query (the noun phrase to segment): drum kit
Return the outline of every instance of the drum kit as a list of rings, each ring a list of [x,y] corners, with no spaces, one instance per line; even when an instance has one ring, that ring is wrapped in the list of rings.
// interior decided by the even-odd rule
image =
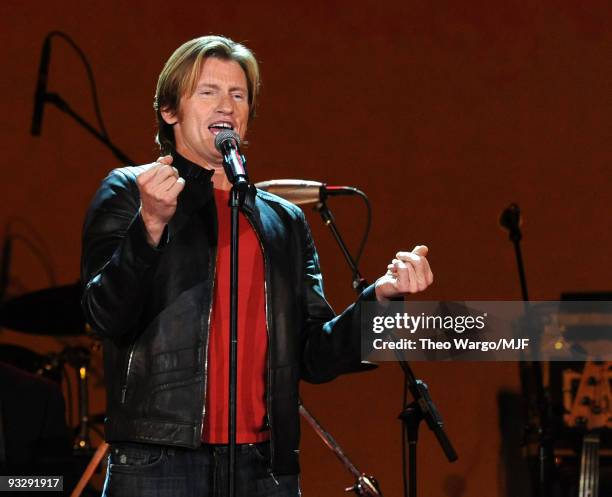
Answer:
[[[0,309],[0,326],[23,333],[47,336],[60,339],[64,346],[60,351],[41,354],[16,344],[4,343],[0,344],[0,361],[32,374],[40,376],[61,385],[67,374],[67,368],[73,368],[77,383],[75,395],[78,408],[78,422],[73,443],[74,453],[85,455],[91,452],[90,430],[93,424],[98,424],[103,421],[104,415],[100,414],[92,416],[90,412],[89,389],[90,369],[92,354],[100,350],[101,344],[91,333],[85,322],[80,306],[81,289],[79,284],[73,284],[48,288],[13,298],[4,303]],[[72,416],[73,394],[72,389],[68,387],[69,420]]]

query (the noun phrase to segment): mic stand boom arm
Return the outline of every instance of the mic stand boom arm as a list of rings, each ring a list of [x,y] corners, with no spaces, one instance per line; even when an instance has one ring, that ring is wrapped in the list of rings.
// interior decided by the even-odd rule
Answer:
[[[316,204],[315,208],[319,213],[325,225],[329,227],[341,250],[349,267],[354,275],[353,280],[353,287],[359,294],[369,285],[363,277],[362,277],[356,264],[341,236],[335,223],[333,215],[328,207],[324,196],[322,195],[321,201]]]
[[[70,106],[58,93],[46,93],[44,96],[44,101],[53,104],[60,110],[74,119],[78,124],[106,146],[118,160],[127,165],[133,166],[137,164],[132,160],[116,146],[112,142],[107,136],[99,131],[75,111]]]

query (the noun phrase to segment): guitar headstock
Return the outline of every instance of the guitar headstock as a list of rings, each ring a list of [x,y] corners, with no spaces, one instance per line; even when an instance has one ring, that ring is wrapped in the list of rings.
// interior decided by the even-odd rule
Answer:
[[[612,393],[611,389],[612,375],[612,361],[586,361],[581,374],[568,370],[563,373],[564,381],[564,406],[567,411],[564,415],[564,422],[571,427],[583,428],[589,431],[601,428],[612,428]],[[571,396],[572,384],[579,378],[579,385],[575,395]]]

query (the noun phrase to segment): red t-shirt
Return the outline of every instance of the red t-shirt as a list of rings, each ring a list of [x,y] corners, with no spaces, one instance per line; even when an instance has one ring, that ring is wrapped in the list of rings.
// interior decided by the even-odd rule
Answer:
[[[269,432],[265,424],[266,408],[265,390],[266,382],[265,378],[268,340],[266,327],[263,256],[257,235],[244,215],[239,216],[239,252],[238,341],[237,412],[236,443],[254,443],[269,440]],[[206,407],[202,439],[204,443],[228,444],[229,339],[230,243],[230,225],[231,211],[228,206],[229,192],[214,189],[218,220],[218,250],[214,293],[209,338]]]

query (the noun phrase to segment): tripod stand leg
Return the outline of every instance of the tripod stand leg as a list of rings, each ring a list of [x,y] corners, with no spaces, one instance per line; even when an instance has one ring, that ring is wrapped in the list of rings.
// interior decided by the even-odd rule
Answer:
[[[103,442],[97,449],[72,493],[70,497],[79,497],[95,471],[103,457],[106,455],[109,449],[109,444]]]

